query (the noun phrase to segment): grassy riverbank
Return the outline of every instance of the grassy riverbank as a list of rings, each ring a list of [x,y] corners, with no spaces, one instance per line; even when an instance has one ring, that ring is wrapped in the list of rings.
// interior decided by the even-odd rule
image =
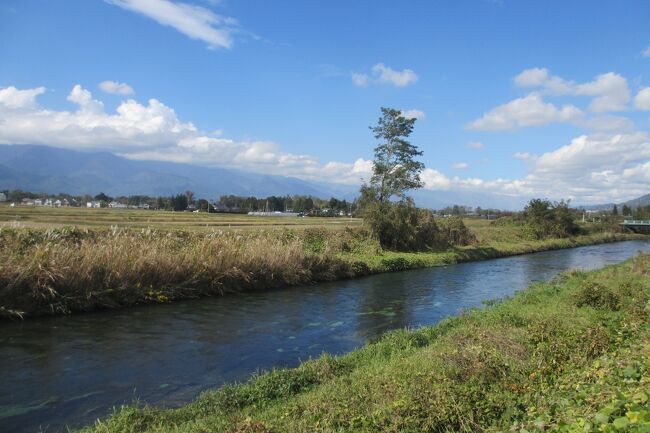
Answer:
[[[575,271],[564,274],[549,283],[535,285],[506,301],[448,319],[434,327],[389,333],[378,341],[341,357],[324,356],[304,363],[296,369],[278,370],[260,375],[243,384],[226,386],[203,395],[187,406],[172,410],[124,407],[110,418],[84,430],[88,433],[201,432],[357,432],[488,431],[641,432],[650,429],[650,254],[614,266],[588,273]]]
[[[574,238],[531,240],[522,226],[467,219],[467,225],[477,238],[471,245],[423,253],[400,253],[383,251],[364,229],[355,226],[333,231],[328,228],[272,229],[212,231],[117,228],[80,229],[74,228],[29,229],[4,227],[0,229],[0,317],[24,317],[122,307],[148,303],[163,303],[175,300],[218,295],[230,292],[261,290],[409,269],[629,239],[641,237],[636,235],[598,231]]]

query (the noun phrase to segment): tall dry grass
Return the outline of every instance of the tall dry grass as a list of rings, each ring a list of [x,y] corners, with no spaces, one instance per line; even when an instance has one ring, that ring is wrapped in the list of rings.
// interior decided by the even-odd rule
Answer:
[[[293,230],[244,233],[215,231],[210,233],[165,232],[148,229],[138,231],[113,228],[104,232],[72,229],[52,229],[45,231],[3,229],[0,233],[0,314],[14,316],[68,313],[72,311],[88,311],[103,308],[112,308],[150,302],[165,302],[177,299],[294,285],[354,276],[353,268],[349,262],[338,257],[338,253],[375,247],[362,231],[352,229],[334,232],[323,230]]]

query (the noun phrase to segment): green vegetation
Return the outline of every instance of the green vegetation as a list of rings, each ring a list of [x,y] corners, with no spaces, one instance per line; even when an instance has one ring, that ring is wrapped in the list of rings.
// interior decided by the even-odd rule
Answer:
[[[556,203],[552,203],[548,200],[536,199],[532,199],[524,209],[522,216],[533,237],[537,239],[542,239],[552,237],[564,238],[578,234],[581,228],[576,224],[567,203],[563,201]]]
[[[650,257],[646,255],[594,272],[567,272],[549,283],[537,284],[507,300],[448,319],[434,327],[393,332],[354,352],[338,357],[326,355],[304,363],[297,368],[277,370],[255,376],[246,383],[228,385],[202,395],[193,403],[178,409],[123,407],[108,419],[85,429],[86,433],[202,432],[451,432],[502,431],[523,432],[546,431],[573,432],[647,432],[650,428]]]
[[[438,220],[436,237],[441,246],[423,253],[386,251],[357,220],[338,218],[271,218],[240,216],[224,221],[222,215],[204,213],[195,226],[189,225],[198,214],[143,211],[78,209],[70,210],[40,208],[24,213],[26,221],[43,221],[37,225],[51,228],[12,228],[10,224],[0,228],[0,317],[24,317],[86,311],[217,295],[232,292],[269,289],[388,272],[603,242],[639,238],[643,235],[613,234],[603,225],[593,233],[570,238],[531,239],[525,225],[515,221],[459,220],[453,218]],[[68,222],[80,218],[93,228],[58,227],[60,223],[47,222],[48,211],[53,221],[59,218]],[[321,228],[300,224],[321,222]],[[337,221],[348,222],[355,225],[332,224]],[[255,227],[254,231],[234,227]]]

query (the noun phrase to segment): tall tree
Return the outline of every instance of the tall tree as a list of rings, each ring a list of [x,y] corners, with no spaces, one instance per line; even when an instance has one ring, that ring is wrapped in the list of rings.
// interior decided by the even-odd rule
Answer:
[[[370,128],[379,143],[374,149],[373,174],[370,182],[371,186],[376,192],[376,199],[382,204],[389,201],[394,195],[404,201],[407,190],[420,188],[424,185],[420,178],[420,172],[424,169],[424,164],[414,158],[423,155],[421,151],[407,140],[413,130],[415,118],[408,119],[401,115],[401,111],[395,109],[382,107],[381,115],[376,126]]]

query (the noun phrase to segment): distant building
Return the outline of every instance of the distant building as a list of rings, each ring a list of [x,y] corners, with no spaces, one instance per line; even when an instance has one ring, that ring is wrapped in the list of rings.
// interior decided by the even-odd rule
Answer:
[[[7,197],[5,193],[1,192],[0,193],[0,202],[4,202],[7,201]]]
[[[126,204],[121,203],[114,201],[113,201],[108,204],[108,206],[111,208],[117,208],[124,209],[128,207]]]
[[[100,208],[101,206],[101,202],[99,201],[90,201],[92,202],[87,202],[86,207],[89,208]]]

